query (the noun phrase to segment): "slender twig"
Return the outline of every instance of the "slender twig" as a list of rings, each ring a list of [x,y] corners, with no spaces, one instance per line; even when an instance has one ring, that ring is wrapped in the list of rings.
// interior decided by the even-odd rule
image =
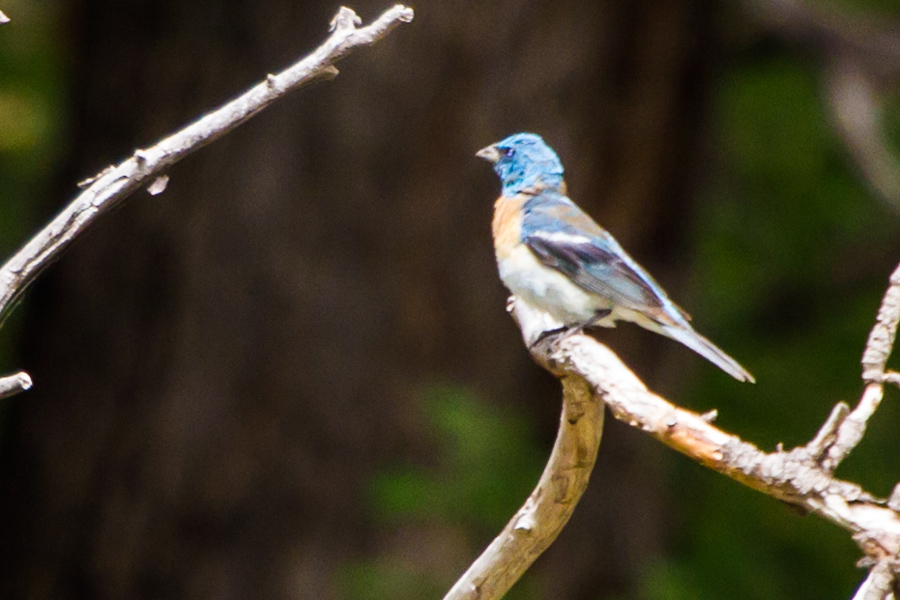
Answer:
[[[28,390],[32,387],[32,381],[29,375],[23,371],[18,373],[0,378],[0,399]]]
[[[852,600],[895,600],[895,595],[894,591],[895,585],[895,567],[890,560],[883,560],[877,562],[870,570],[867,577],[857,590]]]
[[[895,341],[900,315],[900,265],[890,276],[890,285],[884,296],[873,327],[869,335],[861,361],[863,379],[867,384],[857,406],[838,425],[835,431],[834,441],[827,451],[827,456],[821,464],[825,469],[833,471],[863,438],[868,421],[876,411],[883,397],[884,389],[884,382],[891,379],[891,374],[885,371],[886,363],[891,353]]]
[[[57,216],[0,268],[0,317],[5,317],[16,299],[48,264],[58,256],[88,226],[143,185],[150,183],[157,194],[164,187],[161,178],[166,170],[186,156],[234,129],[286,94],[317,78],[334,77],[338,73],[333,64],[357,47],[370,45],[384,37],[396,26],[413,19],[413,10],[396,4],[368,26],[357,28],[361,21],[354,11],[342,6],[331,23],[331,34],[320,47],[279,74],[271,75],[242,95],[147,149],[135,151],[133,155],[117,166],[110,167],[81,185],[85,189]]]
[[[892,351],[900,318],[900,267],[899,265],[891,275],[889,281],[890,285],[884,296],[876,318],[876,322],[871,331],[861,360],[863,369],[863,379],[869,379],[880,380],[885,371],[886,363]]]
[[[443,600],[492,600],[502,597],[541,553],[554,541],[568,521],[585,489],[599,449],[604,415],[603,404],[583,379],[576,376],[563,377],[563,407],[558,435],[549,461],[537,486],[524,504],[502,531],[445,596]]]

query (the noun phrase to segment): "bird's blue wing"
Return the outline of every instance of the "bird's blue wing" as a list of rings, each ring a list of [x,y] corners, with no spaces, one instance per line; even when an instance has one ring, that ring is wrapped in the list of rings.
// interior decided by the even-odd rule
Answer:
[[[661,288],[621,247],[613,237],[566,197],[557,193],[546,191],[536,195],[526,203],[522,227],[522,240],[543,264],[561,272],[585,290],[606,297],[617,305],[637,311],[662,322],[670,321],[674,317],[689,318],[669,300]]]

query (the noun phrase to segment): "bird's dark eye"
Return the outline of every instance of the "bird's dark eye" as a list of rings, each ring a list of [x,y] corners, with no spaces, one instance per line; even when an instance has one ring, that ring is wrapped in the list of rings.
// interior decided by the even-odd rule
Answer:
[[[506,157],[512,157],[515,153],[515,149],[513,148],[504,148],[504,153]]]

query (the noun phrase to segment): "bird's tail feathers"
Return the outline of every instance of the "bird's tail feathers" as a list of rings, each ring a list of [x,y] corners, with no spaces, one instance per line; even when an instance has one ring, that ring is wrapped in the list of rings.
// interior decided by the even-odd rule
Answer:
[[[711,362],[739,381],[755,382],[754,377],[732,358],[710,341],[695,331],[688,325],[666,325],[660,324],[663,334],[683,344]]]

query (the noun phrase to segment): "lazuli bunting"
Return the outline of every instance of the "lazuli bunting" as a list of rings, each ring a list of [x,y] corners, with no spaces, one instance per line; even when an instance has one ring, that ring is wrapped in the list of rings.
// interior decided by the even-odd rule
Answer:
[[[563,167],[557,155],[538,135],[520,132],[481,150],[476,155],[490,162],[501,180],[502,192],[495,205],[492,229],[499,274],[506,287],[522,301],[548,314],[567,328],[578,331],[593,326],[614,327],[617,320],[629,321],[684,344],[738,380],[754,382],[753,377],[738,363],[691,327],[688,315],[673,303],[651,276],[628,255],[611,235],[601,227],[567,197]]]

